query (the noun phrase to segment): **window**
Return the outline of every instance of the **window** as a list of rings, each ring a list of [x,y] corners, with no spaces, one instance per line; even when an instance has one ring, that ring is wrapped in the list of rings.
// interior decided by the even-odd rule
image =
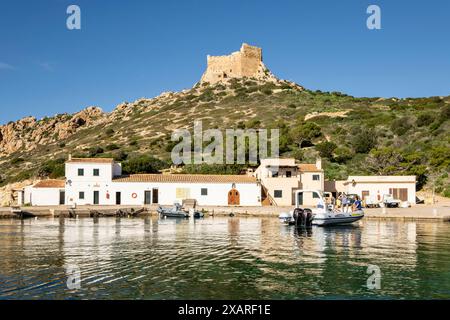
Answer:
[[[208,189],[206,188],[201,188],[201,195],[203,196],[207,196],[208,194]]]
[[[278,172],[272,172],[272,177],[278,177]]]
[[[274,198],[282,198],[282,190],[274,190]]]
[[[292,175],[291,171],[286,171],[286,177],[290,178]]]
[[[318,199],[320,199],[319,194],[315,192],[313,192],[313,198]]]
[[[316,174],[314,174],[313,177],[313,181],[319,181],[320,179],[320,175]]]
[[[84,176],[84,169],[78,169],[78,176]]]
[[[100,174],[99,169],[93,169],[93,176],[99,176]]]
[[[85,198],[85,193],[83,192],[79,192],[79,198],[80,200],[84,200]]]

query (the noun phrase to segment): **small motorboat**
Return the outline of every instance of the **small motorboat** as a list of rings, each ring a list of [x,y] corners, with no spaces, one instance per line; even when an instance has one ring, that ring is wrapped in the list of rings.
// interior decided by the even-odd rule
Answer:
[[[160,206],[158,207],[157,211],[160,215],[161,217],[178,218],[189,218],[189,213],[182,210],[182,206],[178,203],[175,203],[173,207],[171,208],[164,208]]]
[[[299,227],[308,227],[312,225],[325,226],[349,224],[356,222],[364,217],[364,213],[362,209],[352,210],[351,206],[340,210],[335,208],[334,205],[326,205],[322,193],[317,190],[299,190],[295,192],[295,209],[288,213],[281,213],[279,216],[280,221],[285,224],[298,226]],[[307,197],[310,199],[317,199],[317,206],[314,208],[303,208],[303,200]]]
[[[12,207],[10,212],[20,219],[25,219],[32,218],[36,217],[36,215],[32,213],[27,211],[23,211],[20,207]]]
[[[190,208],[192,209],[189,209],[189,213],[192,217],[197,218],[202,218],[204,217],[204,213],[200,211],[193,209],[195,208]]]

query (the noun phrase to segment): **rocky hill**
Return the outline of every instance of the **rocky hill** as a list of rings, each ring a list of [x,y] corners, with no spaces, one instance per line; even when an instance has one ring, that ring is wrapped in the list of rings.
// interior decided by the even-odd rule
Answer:
[[[125,166],[137,158],[141,161],[155,161],[150,158],[142,159],[143,154],[160,159],[158,170],[170,166],[170,151],[174,144],[170,139],[172,131],[177,128],[192,128],[195,120],[202,120],[204,129],[213,128],[280,128],[280,149],[283,156],[292,156],[302,161],[312,161],[318,154],[324,158],[327,179],[342,179],[351,174],[416,174],[419,178],[419,189],[435,187],[436,192],[450,196],[450,97],[410,98],[403,99],[357,98],[338,92],[325,92],[308,90],[292,82],[271,78],[242,76],[224,79],[213,83],[201,81],[192,88],[181,92],[167,92],[151,99],[143,98],[133,102],[124,102],[109,113],[102,112],[99,108],[91,107],[72,115],[65,114],[39,120],[27,118],[0,127],[0,187],[25,180],[49,177],[56,178],[64,175],[63,164],[69,153],[75,156],[112,157],[124,162]],[[198,169],[207,172],[229,172],[223,166],[205,167]]]

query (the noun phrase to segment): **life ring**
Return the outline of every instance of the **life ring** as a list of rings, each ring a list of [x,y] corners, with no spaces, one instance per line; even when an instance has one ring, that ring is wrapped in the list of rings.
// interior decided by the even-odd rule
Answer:
[[[133,199],[137,198],[137,193],[133,193],[132,196]]]

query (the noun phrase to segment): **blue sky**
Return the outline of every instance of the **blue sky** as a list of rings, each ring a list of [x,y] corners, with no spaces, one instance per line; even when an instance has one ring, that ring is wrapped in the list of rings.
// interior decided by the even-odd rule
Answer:
[[[40,117],[66,112],[75,112],[93,104],[110,112],[117,104],[143,97],[154,97],[163,91],[187,89],[198,81],[206,66],[206,54],[220,55],[239,50],[242,41],[262,47],[265,64],[280,78],[292,80],[310,89],[328,91],[340,91],[357,96],[404,97],[450,95],[450,0],[415,1],[407,0],[384,1],[376,0],[317,1],[213,0],[155,1],[133,0],[71,0],[0,0],[0,124],[29,115]],[[366,9],[371,4],[378,4],[382,11],[382,30],[368,30],[366,26]],[[66,28],[66,9],[72,3],[81,7],[82,29],[71,31]]]

